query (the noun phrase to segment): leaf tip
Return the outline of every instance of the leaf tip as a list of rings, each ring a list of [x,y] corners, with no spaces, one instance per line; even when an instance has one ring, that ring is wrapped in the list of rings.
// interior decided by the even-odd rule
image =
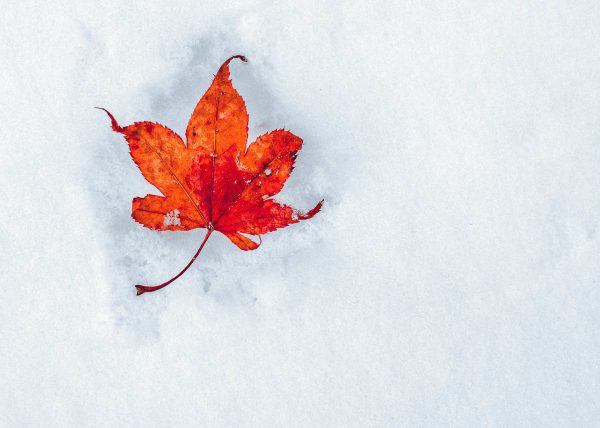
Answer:
[[[248,60],[246,56],[242,55],[235,55],[228,59],[228,62],[234,59],[239,59],[244,62],[248,62]]]
[[[95,108],[104,111],[109,117],[111,121],[111,126],[114,131],[120,133],[124,133],[124,128],[121,127],[118,123],[114,117],[107,109],[100,107],[93,107]]]
[[[235,59],[239,59],[244,62],[248,62],[248,60],[246,56],[242,55],[235,55],[233,56],[232,56],[225,61],[221,67],[222,70],[224,66],[225,67],[228,67],[229,63],[233,60]]]
[[[324,199],[320,200],[315,207],[302,216],[302,218],[303,220],[312,218],[315,215],[320,211],[323,205],[324,201]]]

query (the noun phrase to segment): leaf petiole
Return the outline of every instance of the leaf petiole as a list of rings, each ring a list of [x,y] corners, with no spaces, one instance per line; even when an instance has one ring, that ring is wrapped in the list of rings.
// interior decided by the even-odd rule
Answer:
[[[135,287],[137,291],[137,297],[147,292],[152,292],[156,291],[165,287],[177,279],[186,272],[186,271],[194,262],[199,255],[208,239],[214,230],[212,226],[213,225],[209,225],[207,232],[204,238],[197,251],[187,265],[175,276],[169,280],[163,283],[156,286],[152,286],[136,285]]]

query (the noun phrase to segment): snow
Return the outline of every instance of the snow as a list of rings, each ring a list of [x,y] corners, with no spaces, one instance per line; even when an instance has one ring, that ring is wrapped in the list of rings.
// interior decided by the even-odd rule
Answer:
[[[163,217],[163,225],[167,226],[172,225],[179,225],[181,224],[179,216],[180,212],[178,209],[175,209],[171,211],[166,213]]]
[[[144,1],[106,2],[6,2],[0,15],[0,195],[6,214],[0,224],[0,384],[0,426],[190,427],[594,426],[600,416],[600,77],[600,9],[595,1],[346,2],[290,1],[268,2]],[[247,55],[249,63],[231,62],[233,80],[250,110],[250,139],[274,129],[287,128],[305,140],[293,174],[279,198],[304,212],[325,197],[324,210],[312,219],[264,236],[261,248],[243,253],[216,233],[189,271],[166,289],[136,298],[134,284],[157,284],[171,277],[189,261],[203,237],[203,231],[158,233],[142,227],[130,218],[131,198],[157,192],[142,177],[99,106],[109,109],[122,125],[142,120],[161,122],[182,135],[194,106],[224,59],[235,54]]]

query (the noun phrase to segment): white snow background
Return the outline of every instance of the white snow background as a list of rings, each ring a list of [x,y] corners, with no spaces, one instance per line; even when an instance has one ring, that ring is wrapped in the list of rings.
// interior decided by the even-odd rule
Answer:
[[[594,426],[600,418],[600,12],[597,1],[349,1],[214,2],[210,1],[3,2],[0,14],[0,197],[4,214],[0,226],[0,427],[217,427]],[[219,233],[210,239],[199,259],[182,278],[161,292],[135,297],[134,283],[159,284],[179,271],[195,252],[204,232],[160,233],[143,228],[130,218],[131,198],[155,192],[130,159],[124,138],[110,130],[107,116],[93,106],[107,107],[123,125],[142,120],[158,121],[183,134],[191,112],[222,62],[234,53],[247,55],[249,63],[232,62],[233,83],[248,103],[251,139],[267,131],[285,126],[306,141],[280,199],[304,210],[325,197],[324,211],[312,219],[265,236],[260,249],[243,253]]]

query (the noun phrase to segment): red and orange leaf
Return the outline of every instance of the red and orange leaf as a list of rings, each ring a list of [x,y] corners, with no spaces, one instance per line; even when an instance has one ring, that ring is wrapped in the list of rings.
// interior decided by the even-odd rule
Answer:
[[[280,191],[292,172],[297,154],[302,146],[302,139],[285,130],[276,130],[258,137],[250,146],[242,159],[242,163],[255,174],[252,180],[241,195],[241,199],[250,200],[264,199],[276,194]]]
[[[107,110],[113,130],[123,134],[129,145],[131,155],[144,177],[164,195],[148,195],[143,198],[135,197],[132,204],[132,217],[139,223],[153,230],[183,231],[206,227],[207,233],[194,257],[182,271],[169,281],[154,287],[136,286],[139,294],[160,289],[177,279],[193,263],[213,231],[220,231],[242,250],[254,250],[261,244],[261,235],[314,216],[321,209],[322,201],[306,214],[270,199],[281,190],[293,170],[296,156],[302,145],[302,140],[289,131],[278,130],[262,135],[246,149],[248,130],[248,117],[244,101],[231,83],[228,63],[235,58],[246,61],[245,57],[239,55],[230,58],[221,66],[212,83],[195,108],[186,130],[187,146],[176,133],[162,125],[150,122],[138,122],[123,128]],[[257,235],[257,242],[245,235]]]
[[[233,87],[230,79],[229,62],[236,58],[247,61],[245,57],[238,55],[230,58],[220,67],[212,83],[195,108],[189,121],[186,131],[186,137],[189,148],[195,150],[203,149],[210,152],[216,151],[218,155],[227,150],[233,143],[241,153],[245,150],[248,133],[248,116],[243,98],[239,94]]]
[[[271,199],[257,202],[250,202],[245,200],[241,200],[223,217],[219,223],[219,230],[223,232],[235,231],[247,234],[256,235],[261,235],[303,220],[312,218],[320,209],[322,205],[322,201],[318,203],[315,207],[306,213],[302,213],[286,205],[281,204]]]
[[[224,232],[225,236],[227,236],[231,241],[233,243],[241,249],[247,251],[257,249],[261,242],[256,243],[247,237],[243,236],[241,233],[233,232],[228,233]]]
[[[203,225],[202,221],[198,219],[198,214],[192,206],[179,203],[179,202],[168,197],[163,197],[155,195],[148,195],[143,198],[137,197],[133,199],[132,206],[132,216],[135,221],[151,229],[163,231],[167,230],[174,231],[184,231],[202,227]]]
[[[214,157],[199,154],[195,157],[187,178],[187,183],[193,188],[194,196],[206,206],[208,218],[212,220],[214,226],[216,221],[240,195],[246,186],[252,175],[248,170],[242,169],[238,159],[239,155],[236,146],[231,146],[225,152]]]

